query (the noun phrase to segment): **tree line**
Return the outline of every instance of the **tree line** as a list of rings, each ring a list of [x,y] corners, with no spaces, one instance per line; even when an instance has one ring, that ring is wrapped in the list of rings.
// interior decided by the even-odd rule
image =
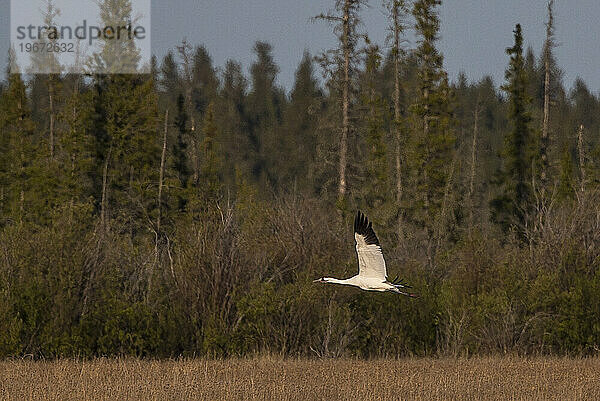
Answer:
[[[387,0],[381,5],[389,20],[389,39],[384,45],[371,42],[359,21],[364,0],[336,0],[333,11],[316,16],[314,23],[329,23],[338,45],[315,56],[305,53],[297,67],[294,84],[289,93],[277,84],[278,67],[268,42],[256,42],[248,76],[240,63],[232,60],[217,69],[205,47],[184,41],[160,60],[153,58],[147,74],[45,74],[9,73],[0,87],[0,355],[45,357],[119,355],[152,356],[226,356],[270,352],[284,355],[329,356],[466,355],[502,352],[576,354],[596,354],[600,343],[600,300],[599,171],[597,164],[600,100],[579,78],[567,91],[553,53],[556,44],[552,0],[547,4],[546,39],[537,57],[533,49],[524,49],[521,25],[514,26],[514,42],[507,44],[505,81],[498,87],[489,76],[471,83],[463,73],[451,83],[438,48],[440,0]],[[326,273],[350,276],[357,270],[351,222],[356,209],[362,209],[372,221],[383,246],[390,276],[401,275],[421,296],[415,300],[314,285],[312,280]],[[129,0],[101,2],[107,14],[127,22],[131,9]],[[109,70],[113,61],[108,50],[97,54],[96,61]],[[32,60],[40,68],[59,61],[48,55]],[[418,37],[414,49],[402,45],[411,29]],[[130,48],[123,50],[128,63],[136,63],[140,54]],[[56,15],[49,2],[47,22]]]

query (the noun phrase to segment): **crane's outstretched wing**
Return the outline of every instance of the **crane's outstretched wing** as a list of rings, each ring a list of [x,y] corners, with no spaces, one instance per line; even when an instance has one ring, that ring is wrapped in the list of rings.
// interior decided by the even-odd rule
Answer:
[[[356,244],[356,250],[358,255],[359,267],[359,276],[371,278],[377,278],[385,281],[387,277],[385,262],[378,238],[372,228],[372,224],[359,210],[354,221],[354,228]]]

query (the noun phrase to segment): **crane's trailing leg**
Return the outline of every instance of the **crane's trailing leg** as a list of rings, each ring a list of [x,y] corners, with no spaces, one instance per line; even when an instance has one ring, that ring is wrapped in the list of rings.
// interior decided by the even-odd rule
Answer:
[[[410,293],[405,292],[400,289],[402,288],[406,288],[406,287],[401,285],[391,284],[394,287],[387,290],[390,292],[391,292],[415,298],[419,297],[419,295],[418,294]]]

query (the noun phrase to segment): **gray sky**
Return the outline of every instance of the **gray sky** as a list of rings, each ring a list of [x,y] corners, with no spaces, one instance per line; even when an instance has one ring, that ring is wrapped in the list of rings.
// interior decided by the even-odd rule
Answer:
[[[335,40],[330,28],[323,22],[312,23],[309,18],[331,8],[335,0],[320,1],[314,0],[223,0],[219,1],[177,0],[152,0],[152,45],[154,53],[161,57],[185,37],[193,44],[205,44],[217,66],[222,66],[229,58],[241,61],[247,71],[253,59],[251,48],[256,40],[268,41],[273,45],[275,59],[280,67],[278,83],[289,90],[293,83],[294,72],[305,48],[314,54],[334,45]],[[512,44],[512,31],[516,23],[522,23],[526,45],[531,45],[538,54],[544,40],[546,12],[546,0],[445,0],[440,10],[441,22],[441,39],[438,45],[445,58],[445,66],[453,80],[463,70],[470,80],[477,80],[489,73],[497,85],[501,83],[508,59],[503,50]],[[555,51],[559,64],[565,72],[565,84],[569,89],[577,76],[581,76],[595,93],[600,90],[600,75],[597,68],[600,63],[600,44],[599,38],[600,3],[596,0],[580,0],[576,1],[556,0],[555,10],[556,24],[556,36],[559,46]],[[364,28],[375,43],[384,44],[387,24],[380,1],[370,1],[371,6],[362,13]],[[4,65],[9,41],[9,0],[0,0],[0,59]],[[406,46],[411,47],[415,45],[412,38]]]

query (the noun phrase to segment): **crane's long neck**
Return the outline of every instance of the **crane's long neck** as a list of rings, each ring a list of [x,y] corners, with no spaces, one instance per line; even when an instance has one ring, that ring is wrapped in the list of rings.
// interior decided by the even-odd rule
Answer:
[[[340,279],[325,277],[324,280],[325,282],[335,284],[349,285],[353,285],[353,283],[351,281],[351,279]]]

